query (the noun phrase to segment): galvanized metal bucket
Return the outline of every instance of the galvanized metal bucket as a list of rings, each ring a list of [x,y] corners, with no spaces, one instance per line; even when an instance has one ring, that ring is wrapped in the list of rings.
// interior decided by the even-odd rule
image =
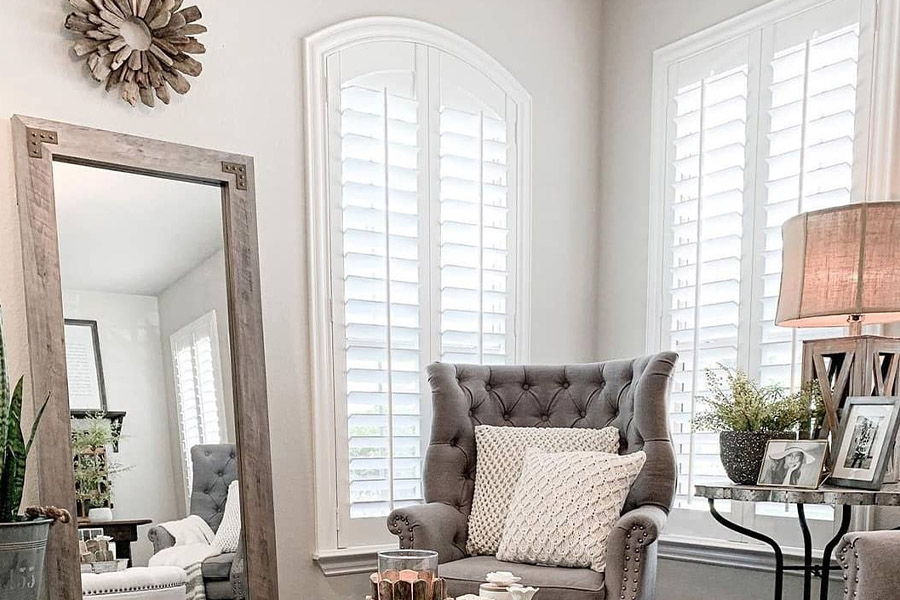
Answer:
[[[38,600],[44,571],[45,553],[51,520],[44,519],[29,522],[0,524],[0,597],[4,600]]]

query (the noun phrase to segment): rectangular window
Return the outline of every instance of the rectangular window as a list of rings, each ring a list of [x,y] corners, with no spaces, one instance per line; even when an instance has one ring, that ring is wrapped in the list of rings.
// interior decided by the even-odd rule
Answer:
[[[430,435],[431,398],[424,367],[435,361],[476,364],[509,364],[518,360],[517,319],[519,252],[519,104],[491,79],[470,64],[427,44],[381,40],[353,45],[325,58],[328,240],[324,240],[329,259],[330,363],[332,372],[338,548],[394,542],[383,523],[392,509],[424,501],[423,462]]]
[[[193,472],[190,452],[193,447],[200,444],[217,444],[222,442],[222,428],[223,402],[221,368],[218,346],[215,311],[212,311],[171,335],[170,340],[175,380],[175,385],[186,490],[190,494]]]
[[[868,111],[874,31],[874,3],[870,0],[831,0],[798,12],[765,7],[766,17],[754,21],[751,14],[740,24],[715,28],[656,53],[654,144],[656,148],[655,210],[660,224],[650,302],[652,319],[650,349],[674,349],[680,354],[671,397],[671,420],[678,465],[677,507],[706,507],[706,502],[693,497],[693,485],[726,478],[719,460],[718,434],[692,431],[691,418],[704,409],[700,399],[706,391],[705,371],[723,366],[741,369],[763,384],[778,383],[797,390],[803,339],[841,335],[841,329],[788,329],[774,326],[781,271],[781,224],[797,213],[863,200],[867,151]],[[759,505],[755,510],[731,507],[737,521],[787,513],[782,506]],[[810,516],[830,519],[829,508]],[[710,529],[710,535],[724,535],[724,531]]]

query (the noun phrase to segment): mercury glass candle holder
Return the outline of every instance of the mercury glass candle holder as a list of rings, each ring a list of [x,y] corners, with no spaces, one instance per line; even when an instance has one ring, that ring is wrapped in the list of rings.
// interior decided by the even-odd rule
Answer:
[[[414,581],[418,579],[432,581],[437,577],[438,567],[438,553],[434,551],[405,549],[401,550],[378,552],[378,574],[380,580],[397,581]]]
[[[432,551],[414,550],[399,550],[378,553],[378,572],[371,575],[372,591],[369,597],[373,600],[446,600],[446,584],[437,576],[438,564],[438,554]]]

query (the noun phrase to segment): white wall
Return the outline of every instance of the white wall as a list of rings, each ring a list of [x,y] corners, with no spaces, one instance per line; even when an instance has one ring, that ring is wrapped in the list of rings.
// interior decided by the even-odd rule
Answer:
[[[113,454],[113,460],[130,470],[120,473],[113,482],[113,498],[116,519],[147,518],[159,523],[177,518],[179,514],[174,491],[176,482],[172,467],[168,404],[164,382],[160,337],[159,315],[156,297],[86,291],[65,290],[64,295],[64,314],[66,318],[97,320],[102,363],[109,411],[126,411],[118,453]],[[152,546],[145,536],[149,526],[138,527],[139,541],[131,545],[134,565],[143,566],[152,554]]]
[[[69,42],[62,26],[68,3],[7,0],[0,24],[0,256],[0,289],[8,340],[24,343],[24,306],[10,136],[6,119],[15,112],[172,141],[255,155],[260,248],[280,581],[284,598],[318,600],[359,598],[365,589],[364,577],[324,578],[310,557],[314,547],[312,447],[309,398],[306,207],[303,139],[301,38],[341,19],[382,14],[406,16],[437,23],[470,39],[503,63],[534,96],[534,195],[532,357],[535,361],[560,362],[593,359],[596,347],[597,238],[600,135],[601,2],[597,0],[459,0],[452,2],[412,0],[271,0],[257,4],[199,0],[209,32],[202,37],[210,52],[201,58],[205,69],[189,95],[154,111],[132,108],[104,93],[86,76],[83,65],[69,56]],[[25,369],[25,347],[17,346],[12,350],[13,373]]]

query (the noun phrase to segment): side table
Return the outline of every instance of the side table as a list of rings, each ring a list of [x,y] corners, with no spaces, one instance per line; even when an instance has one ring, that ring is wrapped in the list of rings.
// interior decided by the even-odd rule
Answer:
[[[129,520],[117,520],[93,523],[89,521],[79,521],[77,525],[78,529],[93,528],[102,529],[105,535],[112,537],[115,544],[117,558],[126,559],[131,559],[131,543],[138,540],[137,527],[144,525],[151,524],[153,520],[147,519],[133,519]]]
[[[711,514],[715,520],[728,529],[769,545],[773,550],[775,557],[775,600],[783,600],[783,578],[785,570],[798,570],[804,572],[803,600],[811,600],[811,580],[813,575],[821,578],[820,600],[828,600],[829,580],[833,552],[843,535],[848,532],[852,506],[900,506],[900,484],[885,485],[881,490],[871,491],[823,486],[814,490],[760,486],[745,486],[728,483],[695,486],[697,496],[707,498]],[[716,510],[715,503],[717,499],[739,501],[796,504],[800,527],[804,543],[804,564],[800,566],[785,566],[783,552],[778,542],[766,535],[739,525],[727,519]],[[819,505],[832,505],[840,509],[840,521],[837,534],[824,546],[821,564],[813,564],[812,549],[812,540],[804,509],[806,504]]]

